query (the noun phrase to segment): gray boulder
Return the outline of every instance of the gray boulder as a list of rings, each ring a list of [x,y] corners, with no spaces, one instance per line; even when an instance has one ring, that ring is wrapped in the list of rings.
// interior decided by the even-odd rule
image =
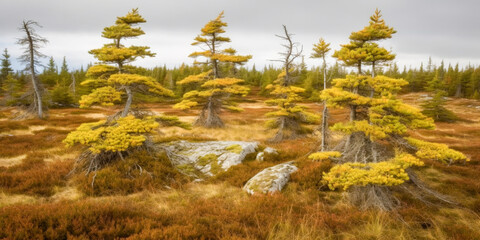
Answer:
[[[277,155],[279,154],[277,150],[273,148],[269,147],[266,147],[263,151],[258,153],[256,156],[256,161],[260,161],[260,162],[264,161],[266,155]]]
[[[248,154],[255,153],[258,146],[258,142],[228,141],[189,142],[187,141],[175,141],[160,145],[160,147],[164,149],[173,165],[183,173],[199,178],[213,176],[219,173],[227,170],[232,166],[242,163],[242,162]]]
[[[263,170],[257,174],[248,181],[243,188],[246,191],[250,194],[259,193],[272,193],[277,191],[281,191],[289,180],[291,174],[299,169],[291,162],[287,162],[270,167]]]

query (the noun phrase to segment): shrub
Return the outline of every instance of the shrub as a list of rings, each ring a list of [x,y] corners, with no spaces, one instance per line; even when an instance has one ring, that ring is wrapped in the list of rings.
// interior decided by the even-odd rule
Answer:
[[[42,160],[49,155],[35,153],[37,154],[29,154],[25,160],[20,164],[9,167],[0,167],[0,188],[4,191],[10,193],[46,196],[50,196],[55,193],[54,189],[58,186],[65,186],[67,180],[66,176],[72,167],[74,161],[59,161],[50,163],[46,163]]]
[[[319,190],[323,187],[326,191],[327,188],[326,186],[322,181],[324,172],[328,172],[333,165],[330,160],[320,161],[322,162],[303,161],[299,161],[298,164],[299,169],[291,175],[291,182],[299,184],[301,190]]]
[[[145,190],[149,190],[153,191],[170,187],[178,188],[189,181],[188,177],[181,174],[174,168],[166,155],[162,153],[157,153],[153,154],[144,150],[137,151],[130,155],[123,161],[116,161],[108,165],[104,168],[96,172],[92,172],[87,175],[81,172],[76,176],[76,180],[81,191],[87,194],[96,196],[122,194],[129,194]]]
[[[74,103],[74,101],[73,97],[70,93],[70,89],[67,87],[58,85],[54,87],[50,93],[51,95],[51,102],[50,106],[54,108],[59,108],[72,107]]]

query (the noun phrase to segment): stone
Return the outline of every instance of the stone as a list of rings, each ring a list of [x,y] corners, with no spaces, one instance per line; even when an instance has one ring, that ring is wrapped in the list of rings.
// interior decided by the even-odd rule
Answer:
[[[219,173],[227,170],[232,166],[242,163],[248,154],[255,153],[259,144],[256,142],[230,141],[218,141],[196,142],[176,141],[158,145],[166,151],[167,155],[174,166],[182,172],[186,174],[199,178],[213,176]]]
[[[278,155],[278,151],[276,149],[269,147],[267,147],[262,151],[267,154],[271,154]]]
[[[263,162],[264,160],[264,152],[259,152],[256,156],[256,161]]]
[[[269,193],[273,193],[277,191],[281,191],[289,180],[291,174],[299,169],[291,162],[290,162],[279,164],[265,169],[260,172],[253,177],[247,182],[243,188],[246,191],[250,194],[258,193],[262,193],[264,194]]]

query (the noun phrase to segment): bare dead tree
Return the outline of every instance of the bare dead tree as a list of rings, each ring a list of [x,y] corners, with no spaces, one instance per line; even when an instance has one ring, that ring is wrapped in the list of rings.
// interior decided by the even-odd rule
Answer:
[[[36,112],[38,118],[44,118],[44,107],[42,102],[43,88],[36,75],[36,67],[41,65],[39,59],[46,56],[38,50],[49,41],[37,34],[34,27],[42,27],[36,22],[31,20],[23,21],[22,25],[19,29],[20,31],[25,33],[25,36],[17,40],[17,44],[21,45],[23,48],[23,54],[19,57],[20,61],[26,64],[25,71],[29,72],[31,77],[33,89],[34,89],[34,99],[32,103],[29,108],[29,112],[34,113]]]
[[[281,62],[283,66],[282,67],[285,73],[282,79],[277,79],[275,84],[280,86],[287,87],[293,85],[296,79],[297,78],[292,76],[292,71],[294,71],[295,66],[294,61],[302,55],[303,46],[299,47],[299,43],[293,41],[292,38],[293,34],[289,33],[286,26],[283,24],[284,35],[274,35],[287,42],[281,45],[286,49],[282,52],[278,52],[281,57],[282,58],[273,60],[271,61]],[[303,113],[299,113],[294,116],[279,116],[277,119],[275,124],[278,130],[274,137],[268,141],[275,142],[279,142],[285,139],[293,139],[297,137],[302,128],[300,124],[304,119]],[[283,103],[278,103],[281,104],[277,107],[284,108],[290,108],[294,106],[293,102],[287,106]],[[289,94],[285,93],[281,95],[275,96],[282,99],[287,99]]]
[[[284,24],[283,27],[285,36],[279,35],[274,35],[281,39],[286,41],[286,43],[281,45],[285,48],[285,52],[278,52],[284,58],[273,60],[273,61],[281,62],[286,73],[283,84],[285,86],[289,86],[293,84],[296,79],[291,76],[291,72],[294,68],[294,60],[302,55],[303,49],[302,45],[299,50],[298,45],[300,44],[297,42],[293,42],[292,39],[293,34],[288,33],[287,27]]]

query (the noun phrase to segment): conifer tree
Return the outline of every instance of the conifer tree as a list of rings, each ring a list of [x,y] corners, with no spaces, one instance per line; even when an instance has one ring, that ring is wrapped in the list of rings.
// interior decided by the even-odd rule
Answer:
[[[44,84],[48,87],[50,87],[55,86],[58,82],[59,78],[57,66],[55,62],[53,57],[50,57],[47,65],[44,69],[42,73],[42,74],[39,75],[39,78],[43,84]]]
[[[315,44],[313,49],[314,53],[311,56],[311,58],[321,58],[323,61],[323,81],[324,87],[323,85],[323,90],[327,89],[327,69],[326,58],[325,60],[326,55],[331,49],[329,48],[330,44],[331,43],[326,43],[324,39],[320,37],[319,43]],[[326,145],[328,126],[328,109],[326,101],[324,101],[323,112],[322,110],[321,133],[321,150],[322,152],[326,150],[327,146]]]
[[[45,117],[45,111],[43,101],[44,90],[42,85],[37,77],[37,72],[36,67],[40,65],[39,59],[46,56],[38,50],[49,41],[37,34],[34,27],[41,27],[37,22],[30,20],[28,21],[24,21],[19,29],[20,31],[25,33],[24,37],[18,39],[17,44],[23,46],[24,52],[20,57],[20,61],[26,64],[25,71],[29,72],[32,84],[34,90],[33,97],[33,103],[30,104],[29,113],[36,113],[37,117],[41,119]]]
[[[241,65],[251,59],[251,55],[235,55],[236,51],[233,48],[221,49],[221,45],[231,41],[231,39],[220,34],[226,33],[224,29],[228,24],[222,21],[224,12],[222,11],[217,18],[208,22],[201,30],[201,34],[194,38],[193,46],[197,46],[207,50],[190,54],[189,57],[198,58],[204,58],[204,62],[195,60],[195,64],[205,65],[210,70],[195,75],[191,75],[176,83],[179,85],[187,87],[194,90],[184,93],[182,101],[174,106],[174,108],[185,110],[198,106],[202,106],[201,112],[194,125],[203,126],[209,128],[223,127],[224,123],[219,116],[219,112],[223,109],[234,111],[241,111],[242,109],[237,107],[236,103],[230,100],[233,95],[246,96],[250,88],[240,85],[245,81],[232,75],[233,72],[221,72],[221,65]]]
[[[311,155],[311,159],[320,161],[329,158],[337,160],[338,164],[328,172],[323,174],[324,181],[332,189],[349,190],[350,200],[364,208],[374,207],[383,210],[392,210],[397,203],[388,186],[399,185],[410,179],[414,184],[419,185],[419,180],[409,168],[423,165],[422,159],[432,159],[444,162],[453,162],[469,160],[462,154],[450,149],[445,145],[437,145],[407,137],[407,129],[434,129],[433,120],[423,115],[420,110],[405,104],[395,97],[398,91],[408,83],[404,80],[391,78],[380,75],[367,75],[362,72],[362,65],[373,65],[372,60],[377,52],[384,52],[374,41],[389,38],[396,30],[385,25],[379,17],[381,12],[377,11],[371,18],[370,25],[358,32],[353,32],[350,36],[351,43],[344,46],[333,55],[349,66],[355,66],[358,70],[358,74],[332,80],[333,87],[322,91],[320,98],[326,100],[329,107],[340,108],[348,107],[350,111],[350,119],[347,123],[340,122],[335,124],[331,129],[346,134],[346,138],[333,148],[334,152],[323,152]],[[374,45],[380,49],[373,48],[366,51],[365,49]],[[433,154],[437,150],[441,155]],[[435,193],[432,189],[426,193]]]
[[[2,86],[8,75],[13,72],[13,69],[11,68],[10,55],[9,56],[8,51],[5,47],[4,52],[2,55],[3,57],[1,61],[0,78],[0,86]]]
[[[14,77],[12,73],[9,73],[6,78],[5,78],[1,87],[1,88],[4,93],[4,97],[3,101],[6,106],[11,106],[16,104],[17,100],[21,95],[22,85],[20,81]]]
[[[156,55],[150,51],[148,46],[134,46],[126,47],[123,42],[125,40],[138,37],[145,34],[143,30],[135,25],[146,22],[144,18],[139,14],[137,9],[133,9],[126,16],[117,18],[115,25],[104,28],[102,37],[109,39],[113,42],[104,45],[102,48],[90,50],[89,53],[99,60],[100,64],[96,64],[88,69],[87,74],[88,79],[81,83],[83,85],[93,85],[97,87],[88,95],[81,96],[80,107],[88,107],[94,104],[107,105],[111,105],[121,100],[121,96],[125,94],[127,97],[121,116],[125,118],[128,114],[133,100],[133,92],[138,91],[144,93],[151,93],[162,96],[173,96],[173,92],[167,89],[162,86],[152,78],[136,74],[139,69],[128,64],[134,61],[138,58],[152,57]]]
[[[147,46],[135,46],[125,47],[122,42],[123,40],[140,36],[144,34],[140,27],[133,27],[137,24],[146,22],[144,18],[139,14],[136,8],[123,17],[118,17],[114,25],[104,29],[102,36],[113,41],[112,43],[106,44],[101,48],[90,51],[101,63],[90,67],[86,73],[87,79],[81,83],[85,85],[92,85],[97,87],[90,94],[82,96],[79,107],[86,107],[96,104],[107,106],[121,100],[122,93],[127,95],[127,100],[119,118],[117,113],[108,119],[93,123],[86,123],[81,125],[74,131],[70,133],[64,141],[67,146],[72,146],[78,144],[85,145],[87,149],[78,160],[78,166],[83,168],[87,173],[95,172],[107,164],[119,158],[123,158],[135,150],[148,148],[149,135],[159,126],[175,125],[187,128],[189,127],[175,117],[167,116],[157,116],[147,112],[135,112],[134,116],[128,115],[133,98],[133,91],[156,94],[162,96],[173,96],[173,92],[165,88],[152,78],[136,74],[140,69],[128,64],[140,57],[154,56]]]
[[[425,102],[422,106],[423,110],[422,112],[423,114],[432,118],[436,121],[441,122],[453,122],[457,118],[453,112],[449,110],[444,107],[446,101],[445,98],[447,95],[444,84],[438,77],[438,70],[433,79],[427,83],[427,87],[426,90],[432,92],[433,97]]]
[[[288,33],[286,26],[284,24],[283,28],[285,36],[276,35],[287,43],[283,45],[285,47],[285,51],[279,54],[284,58],[277,60],[282,63],[282,71],[274,82],[265,88],[272,91],[269,93],[275,97],[266,101],[266,105],[276,106],[278,109],[265,115],[274,119],[267,121],[267,127],[279,129],[275,135],[270,141],[277,142],[287,139],[293,139],[306,132],[305,129],[300,125],[303,123],[314,123],[318,122],[319,117],[312,113],[308,112],[304,106],[298,105],[298,101],[302,100],[301,94],[306,90],[303,88],[295,86],[294,85],[296,78],[294,75],[295,66],[294,61],[300,56],[302,51],[298,50],[297,43],[293,42],[292,38],[292,34]]]

